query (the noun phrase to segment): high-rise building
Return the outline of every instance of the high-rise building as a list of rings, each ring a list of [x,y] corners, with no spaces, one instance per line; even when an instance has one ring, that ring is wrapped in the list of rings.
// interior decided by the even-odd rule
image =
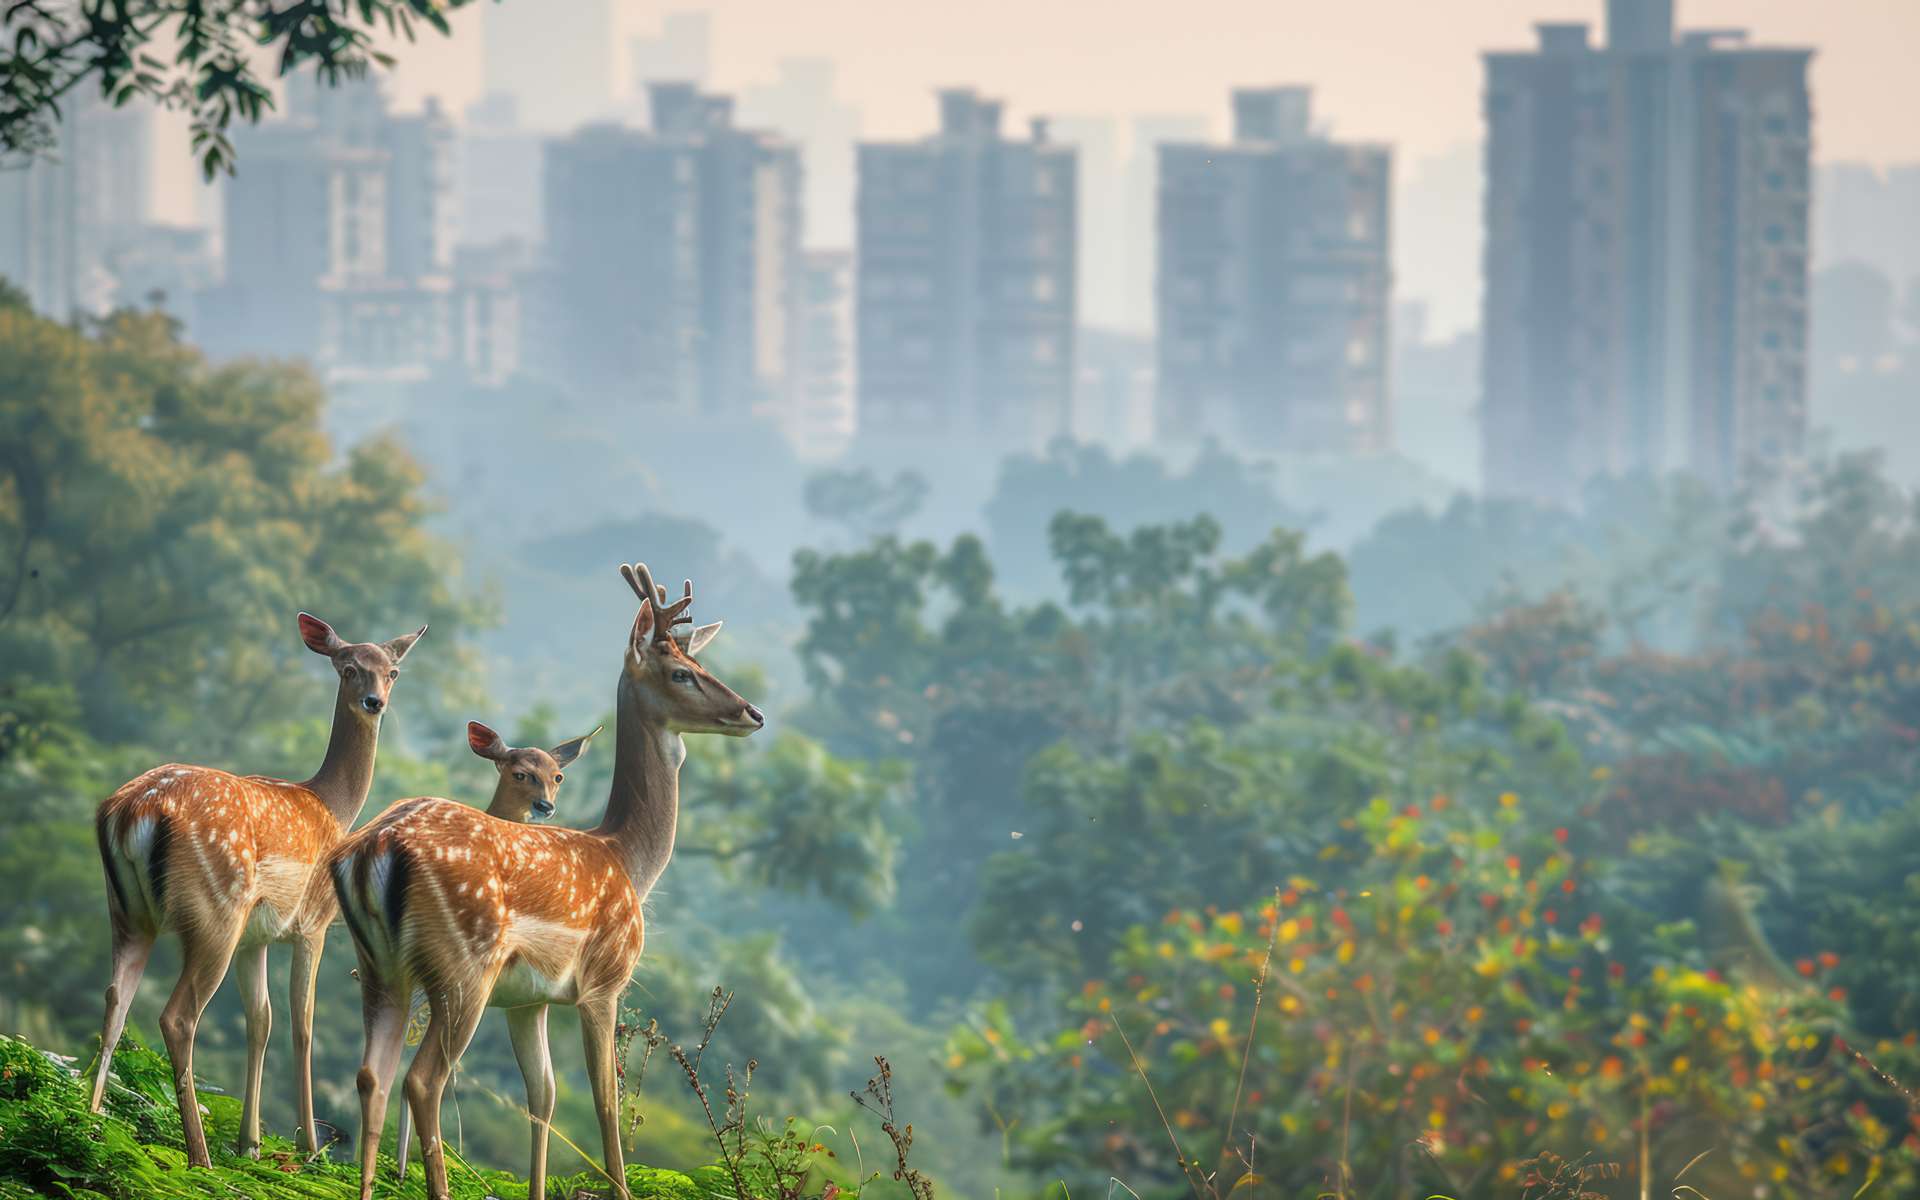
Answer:
[[[150,213],[152,114],[139,105],[115,108],[84,88],[72,97],[56,127],[54,144],[44,155],[0,173],[0,275],[24,291],[40,311],[63,319],[75,311],[99,313],[114,305],[119,290],[108,263],[125,244],[137,238]]]
[[[409,380],[446,370],[469,370],[452,331],[455,283],[451,277],[454,224],[453,131],[436,102],[414,116],[393,115],[375,79],[324,86],[305,73],[288,82],[287,118],[236,131],[239,164],[226,189],[224,205],[225,280],[199,297],[195,312],[200,340],[215,354],[277,354],[309,357],[334,380]]]
[[[1392,443],[1388,382],[1390,289],[1390,150],[1384,146],[1336,142],[1313,132],[1308,88],[1237,89],[1233,94],[1234,138],[1227,144],[1164,143],[1160,146],[1158,312],[1158,429],[1164,439],[1219,438],[1250,449],[1294,453],[1362,453],[1386,450]]]
[[[613,0],[576,0],[558,14],[551,3],[487,4],[483,29],[484,92],[512,96],[521,122],[536,132],[553,133],[607,117],[613,105]]]
[[[1063,116],[1050,119],[1052,137],[1076,149],[1078,166],[1078,211],[1076,217],[1079,239],[1077,294],[1080,320],[1085,326],[1107,330],[1125,329],[1128,317],[1125,292],[1126,254],[1125,183],[1118,143],[1121,126],[1115,118],[1103,116]]]
[[[857,108],[840,100],[836,91],[836,67],[832,60],[823,58],[782,59],[775,82],[743,91],[739,110],[745,123],[776,130],[798,141],[803,155],[806,223],[804,242],[809,248],[846,249],[854,243],[854,147],[861,133],[861,114]]]
[[[1012,444],[1035,444],[1066,430],[1073,392],[1076,303],[1076,157],[1073,149],[1049,140],[1044,121],[1035,120],[1028,138],[1008,138],[1000,132],[1002,105],[964,88],[940,93],[941,129],[916,141],[862,143],[858,149],[857,298],[859,417],[861,433],[988,436]]]
[[[731,101],[683,83],[656,83],[650,88],[651,131],[596,124],[547,145],[545,171],[548,286],[542,292],[544,369],[588,386],[709,420],[736,420],[779,407],[792,374],[801,206],[799,154],[791,144],[769,134],[738,128],[732,122]]]
[[[1542,24],[1537,50],[1487,54],[1487,164],[1482,435],[1487,490],[1566,501],[1593,475],[1687,468],[1718,486],[1731,486],[1750,461],[1792,459],[1805,440],[1810,128],[1806,49],[1754,48],[1734,29],[1674,33],[1672,0],[1607,0],[1607,44],[1595,46],[1584,23]]]
[[[1153,334],[1156,320],[1155,282],[1157,267],[1157,232],[1159,145],[1169,142],[1203,143],[1210,135],[1210,122],[1199,115],[1149,114],[1132,119],[1121,199],[1121,307],[1118,328],[1136,334]]]
[[[457,225],[461,242],[486,244],[515,239],[530,243],[538,239],[543,225],[541,198],[542,137],[519,124],[517,104],[511,95],[495,91],[468,106],[456,141]]]
[[[854,289],[854,259],[850,250],[813,250],[802,254],[798,302],[796,370],[786,417],[782,422],[795,449],[804,458],[828,458],[847,447],[856,432]]]

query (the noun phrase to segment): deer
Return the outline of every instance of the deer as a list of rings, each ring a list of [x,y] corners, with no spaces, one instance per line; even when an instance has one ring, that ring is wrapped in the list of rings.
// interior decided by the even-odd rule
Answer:
[[[547,1143],[555,1093],[547,1036],[547,1011],[555,1003],[576,1007],[608,1175],[616,1200],[630,1200],[620,1146],[615,1049],[617,1007],[644,947],[643,904],[673,856],[684,734],[752,735],[765,725],[763,713],[716,678],[694,658],[719,633],[720,623],[677,631],[691,621],[692,581],[671,605],[644,564],[629,564],[620,571],[641,602],[624,647],[617,689],[613,778],[601,822],[590,830],[510,823],[454,801],[430,798],[395,806],[328,860],[328,870],[358,956],[366,1042],[359,1075],[361,1198],[371,1200],[381,1130],[414,989],[426,991],[430,1022],[404,1080],[405,1101],[419,1135],[430,1200],[449,1197],[439,1112],[444,1089],[487,1006],[505,1009],[515,1055],[525,1082],[531,1129],[530,1200],[544,1200]]]
[[[500,775],[486,814],[513,823],[549,820],[556,811],[555,797],[564,778],[563,770],[582,754],[586,743],[601,731],[601,727],[545,750],[534,747],[515,748],[507,745],[497,732],[479,721],[469,721],[467,729],[469,748],[478,756],[494,763]],[[405,1177],[410,1139],[408,1111],[404,1106],[400,1110],[397,1137],[397,1175]],[[314,908],[332,910],[337,902],[328,879],[325,898],[316,898]]]
[[[497,732],[479,721],[470,721],[467,727],[469,747],[478,756],[495,764],[500,776],[486,814],[513,823],[548,820],[555,814],[555,796],[564,777],[563,770],[579,757],[588,741],[602,731],[599,725],[586,734],[561,743],[546,751],[535,747],[510,748]]]
[[[302,611],[297,621],[306,648],[326,657],[339,677],[330,740],[317,774],[299,783],[193,765],[165,764],[122,785],[97,809],[95,831],[107,886],[112,949],[99,1058],[93,1074],[91,1110],[99,1111],[105,1098],[113,1056],[152,948],[161,933],[176,932],[181,943],[181,971],[158,1022],[171,1063],[190,1165],[211,1167],[193,1076],[193,1050],[201,1014],[233,963],[247,1019],[247,1063],[238,1153],[257,1156],[260,1142],[260,1090],[265,1049],[272,1026],[265,965],[269,943],[292,941],[291,997],[299,1144],[309,1152],[317,1150],[311,1080],[311,1040],[315,983],[326,930],[306,913],[309,882],[358,816],[372,783],[379,729],[403,660],[427,628],[380,643],[348,643],[328,623]]]

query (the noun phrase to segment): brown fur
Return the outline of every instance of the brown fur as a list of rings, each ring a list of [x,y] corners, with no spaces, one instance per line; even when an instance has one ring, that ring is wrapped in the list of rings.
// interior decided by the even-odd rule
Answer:
[[[621,1166],[613,1045],[615,1009],[645,943],[641,903],[671,856],[683,732],[749,734],[762,726],[761,714],[701,667],[691,655],[718,627],[696,631],[681,643],[674,629],[692,596],[668,606],[642,567],[622,568],[643,603],[628,641],[618,695],[614,779],[605,816],[596,830],[584,831],[514,824],[450,801],[423,797],[397,805],[331,857],[328,870],[358,951],[368,1041],[361,1083],[362,1200],[369,1198],[390,1080],[398,1060],[408,1001],[415,986],[425,990],[433,1017],[406,1079],[407,1101],[420,1136],[430,1198],[447,1197],[447,1177],[439,1134],[439,1103],[447,1080],[488,1005],[506,1008],[533,1115],[530,1200],[543,1200],[547,1122],[554,1102],[544,1016],[549,1003],[574,1004],[580,1017],[609,1176],[620,1200],[627,1198]]]
[[[307,647],[328,657],[340,676],[332,735],[320,772],[303,784],[234,774],[212,768],[172,764],[150,770],[113,792],[96,813],[96,835],[108,888],[113,964],[92,1095],[95,1111],[103,1102],[113,1055],[152,946],[161,932],[176,932],[182,943],[182,972],[159,1021],[174,1071],[189,1162],[210,1166],[192,1075],[192,1051],[201,1012],[233,963],[247,1016],[248,1062],[239,1145],[242,1154],[258,1150],[261,1073],[272,1019],[265,979],[266,947],[273,941],[293,942],[295,948],[291,982],[299,1140],[309,1151],[315,1147],[310,1065],[313,987],[332,904],[313,890],[318,866],[358,814],[370,786],[379,726],[401,659],[425,630],[382,644],[347,644],[325,623],[303,613],[299,623]]]

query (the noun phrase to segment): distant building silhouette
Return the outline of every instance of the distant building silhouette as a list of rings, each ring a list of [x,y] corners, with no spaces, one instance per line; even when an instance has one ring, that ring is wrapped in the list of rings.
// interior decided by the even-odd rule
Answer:
[[[1390,151],[1384,146],[1335,142],[1313,131],[1308,88],[1237,89],[1233,94],[1234,138],[1229,144],[1164,143],[1160,146],[1158,312],[1158,429],[1163,440],[1212,438],[1261,451],[1359,453],[1389,449]]]
[[[828,458],[846,448],[856,433],[854,254],[845,250],[814,250],[803,253],[799,287],[796,372],[790,406],[781,423],[802,458]]]
[[[1568,501],[1595,474],[1687,467],[1719,487],[1732,484],[1747,461],[1799,455],[1805,439],[1810,118],[1806,76],[1811,50],[1748,48],[1740,31],[1673,32],[1672,0],[1608,0],[1608,45],[1594,46],[1584,23],[1542,24],[1536,51],[1487,54],[1487,167],[1482,436],[1487,490]]]
[[[854,243],[855,145],[861,134],[861,112],[836,94],[836,65],[828,58],[791,58],[780,61],[776,81],[742,91],[740,109],[743,122],[777,131],[800,142],[805,165],[805,246],[822,249],[846,249]]]
[[[1002,105],[967,88],[940,92],[941,130],[915,142],[864,142],[858,147],[858,353],[859,421],[862,434],[988,437],[1019,445],[1038,444],[1066,429],[1073,391],[1076,302],[1076,158],[1073,149],[1048,140],[1044,121],[1035,121],[1028,138],[1008,138],[1000,132]]]
[[[536,240],[543,226],[541,203],[542,136],[519,125],[517,105],[510,94],[497,92],[488,94],[468,107],[456,141],[456,205],[460,240],[483,244],[509,239]]]
[[[1135,117],[1130,123],[1130,142],[1121,192],[1120,329],[1137,334],[1153,334],[1157,319],[1155,291],[1157,271],[1158,231],[1159,146],[1168,142],[1199,143],[1210,137],[1210,121],[1200,115],[1151,114]]]
[[[224,205],[224,280],[198,297],[195,315],[199,340],[215,355],[268,354],[310,358],[332,381],[421,379],[442,372],[472,372],[460,348],[473,340],[457,333],[469,298],[453,274],[456,213],[453,128],[434,100],[416,115],[393,115],[375,79],[322,86],[309,72],[289,79],[285,119],[236,130],[239,166],[226,187]]]
[[[608,116],[613,106],[614,25],[612,0],[575,0],[563,7],[548,3],[486,4],[483,28],[484,92],[511,95],[521,123],[537,132],[556,132]]]
[[[1126,276],[1125,180],[1118,145],[1121,122],[1109,116],[1055,116],[1048,121],[1052,137],[1076,149],[1078,182],[1076,219],[1079,239],[1077,297],[1081,326],[1117,331],[1127,327]]]
[[[539,344],[543,370],[586,387],[709,420],[736,420],[781,409],[793,374],[801,212],[799,154],[793,145],[775,136],[734,127],[730,101],[683,83],[654,83],[649,89],[654,128],[645,131],[598,124],[547,144],[545,164],[546,286],[542,289]]]
[[[0,172],[0,275],[24,291],[39,311],[62,320],[75,312],[102,313],[116,302],[117,285],[108,264],[148,220],[152,129],[151,113],[139,105],[116,109],[84,87],[62,102],[65,109],[55,130],[56,142],[44,155]]]

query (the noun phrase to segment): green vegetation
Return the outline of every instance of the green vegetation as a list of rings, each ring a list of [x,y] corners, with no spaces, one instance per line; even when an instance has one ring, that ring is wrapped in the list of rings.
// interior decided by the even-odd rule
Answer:
[[[399,439],[337,447],[322,433],[325,396],[298,368],[208,364],[154,315],[61,326],[0,297],[0,828],[0,1030],[84,1061],[95,1039],[107,937],[89,814],[110,787],[157,761],[205,761],[287,776],[310,769],[325,738],[325,687],[288,620],[304,606],[354,631],[433,623],[431,646],[398,687],[369,813],[407,794],[484,798],[491,779],[459,735],[464,719],[525,712],[508,740],[546,742],[600,720],[627,602],[605,565],[665,546],[693,561],[698,593],[761,612],[728,628],[724,674],[775,712],[775,732],[689,755],[681,833],[628,1008],[634,1088],[648,1024],[690,1044],[711,1032],[704,1104],[661,1041],[632,1134],[653,1191],[812,1197],[897,1168],[872,1106],[927,1173],[869,1187],[960,1196],[1523,1197],[1892,1197],[1920,1190],[1920,755],[1920,506],[1867,459],[1840,459],[1724,497],[1672,480],[1597,486],[1578,515],[1491,501],[1392,516],[1343,559],[1296,530],[1257,472],[1223,458],[1186,473],[1061,449],[1011,465],[982,535],[920,541],[900,534],[929,485],[893,469],[828,476],[803,503],[837,527],[791,559],[791,603],[766,600],[772,569],[698,523],[700,506],[657,519],[588,509],[551,537],[492,538],[480,500],[440,512],[426,470]],[[182,1194],[162,1063],[130,1042],[107,1117],[77,1111],[64,1066],[8,1040],[0,1096],[0,1187],[126,1196]],[[511,1197],[526,1135],[505,1031],[490,1019],[462,1062],[456,1186]],[[351,1127],[360,1032],[349,950],[337,937],[321,972],[315,1075],[322,1117]],[[514,557],[539,564],[505,600],[591,643],[605,608],[607,652],[547,670],[546,649],[481,639],[499,615],[481,570]],[[556,1017],[556,1169],[591,1187],[591,1166],[563,1144],[594,1128],[565,1019]],[[240,1194],[330,1196],[345,1167],[291,1162],[282,1143],[264,1161],[219,1167]],[[226,994],[208,1012],[197,1067],[216,1086],[238,1078],[239,1017]],[[598,744],[569,771],[560,819],[583,825],[605,794],[609,761]],[[723,1067],[753,1060],[754,1120],[729,1112]],[[1134,507],[1077,511],[1073,480],[1133,496]],[[170,975],[165,942],[133,1013],[150,1023]],[[289,1097],[268,1086],[267,1127],[287,1129]],[[716,983],[734,996],[724,1028],[707,1028]]]

